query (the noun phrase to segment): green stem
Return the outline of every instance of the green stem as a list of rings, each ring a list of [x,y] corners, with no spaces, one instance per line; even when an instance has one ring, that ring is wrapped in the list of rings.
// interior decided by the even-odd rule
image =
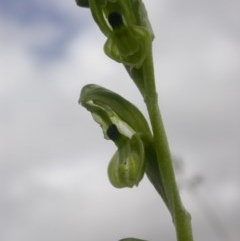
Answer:
[[[148,111],[153,132],[154,142],[158,163],[159,170],[161,177],[162,183],[167,200],[168,207],[171,213],[173,221],[175,226],[177,238],[178,241],[193,241],[192,231],[191,224],[191,217],[182,204],[177,185],[176,183],[172,160],[164,127],[158,104],[158,98],[156,90],[154,72],[152,56],[151,52],[143,64],[143,77],[145,86],[145,94],[144,98]]]

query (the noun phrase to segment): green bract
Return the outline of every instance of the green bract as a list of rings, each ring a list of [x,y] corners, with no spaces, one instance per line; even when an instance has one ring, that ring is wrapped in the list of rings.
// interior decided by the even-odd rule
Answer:
[[[139,68],[141,67],[151,47],[151,43],[153,39],[153,34],[152,29],[148,20],[144,4],[141,0],[89,0],[89,5],[93,16],[96,22],[102,31],[108,38],[104,47],[105,53],[111,58],[128,66]]]
[[[95,121],[101,125],[105,138],[113,141],[117,145],[118,149],[111,160],[108,167],[108,175],[112,185],[119,188],[126,187],[132,187],[138,184],[144,175],[146,155],[145,154],[145,148],[151,140],[152,136],[147,122],[141,112],[131,103],[119,95],[111,91],[97,85],[91,84],[92,85],[87,85],[82,89],[79,101],[84,107],[90,111]]]

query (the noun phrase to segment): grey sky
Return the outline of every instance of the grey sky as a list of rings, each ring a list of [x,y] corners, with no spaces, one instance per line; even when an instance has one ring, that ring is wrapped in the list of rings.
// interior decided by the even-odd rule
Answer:
[[[145,177],[138,188],[117,190],[113,188],[108,181],[106,171],[108,163],[116,148],[112,143],[103,139],[102,131],[87,111],[77,104],[81,87],[88,83],[95,83],[118,92],[133,102],[146,113],[141,97],[122,66],[107,58],[102,51],[105,38],[94,23],[88,10],[78,8],[73,1],[45,0],[40,2],[35,0],[15,1],[0,1],[0,153],[0,241],[15,241],[32,240],[36,241],[95,240],[113,241],[130,236],[151,240],[175,240],[175,236],[169,215],[161,200]],[[155,65],[160,104],[172,152],[184,165],[183,172],[178,174],[179,183],[182,184],[182,195],[185,205],[192,214],[194,232],[197,240],[237,241],[239,236],[240,208],[239,148],[240,138],[240,96],[240,30],[239,1],[235,0],[206,1],[174,0],[166,1],[144,0],[155,33],[154,50]],[[204,180],[197,187],[191,188],[190,181],[199,174]]]

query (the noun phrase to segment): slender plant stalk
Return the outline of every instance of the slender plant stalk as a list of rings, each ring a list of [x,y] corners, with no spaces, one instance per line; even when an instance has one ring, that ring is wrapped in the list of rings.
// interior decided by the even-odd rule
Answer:
[[[190,214],[186,211],[181,201],[177,185],[176,183],[171,154],[169,148],[168,141],[165,132],[165,130],[158,104],[158,96],[156,91],[154,71],[152,56],[152,52],[146,59],[143,65],[143,75],[145,87],[145,94],[144,98],[148,111],[153,133],[154,141],[155,148],[157,156],[158,164],[164,190],[166,194],[168,206],[171,213],[174,224],[176,229],[177,239],[179,241],[191,241],[193,240],[191,224],[191,218]]]

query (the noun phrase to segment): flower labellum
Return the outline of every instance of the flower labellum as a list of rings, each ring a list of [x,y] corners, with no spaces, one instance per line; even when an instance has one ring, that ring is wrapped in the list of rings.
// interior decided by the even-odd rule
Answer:
[[[108,176],[110,181],[113,186],[117,188],[130,187],[137,186],[142,179],[145,171],[145,160],[144,145],[139,135],[135,134],[129,140],[128,138],[119,136],[118,138],[123,140],[117,140],[118,149],[111,160],[108,166]]]

